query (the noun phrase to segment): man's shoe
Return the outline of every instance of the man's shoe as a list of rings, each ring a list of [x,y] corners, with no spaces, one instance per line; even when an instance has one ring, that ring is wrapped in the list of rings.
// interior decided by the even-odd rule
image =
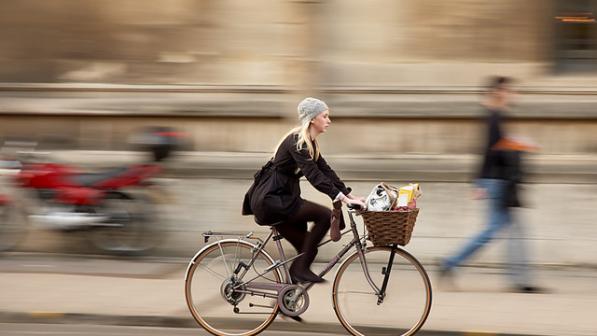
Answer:
[[[439,280],[442,281],[448,279],[453,279],[454,275],[453,269],[445,266],[443,260],[439,260],[438,262],[439,266],[438,273]]]
[[[515,291],[519,293],[536,294],[540,294],[548,292],[543,288],[539,287],[530,285],[520,285],[522,286],[517,286],[515,287]]]

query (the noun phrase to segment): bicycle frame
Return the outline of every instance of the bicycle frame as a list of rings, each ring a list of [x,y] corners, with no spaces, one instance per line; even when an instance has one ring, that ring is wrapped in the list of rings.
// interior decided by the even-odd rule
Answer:
[[[240,239],[253,239],[259,241],[252,252],[252,257],[248,264],[241,261],[235,268],[232,275],[234,279],[240,282],[234,289],[241,293],[277,298],[278,293],[286,287],[293,285],[291,281],[289,271],[286,265],[302,255],[302,253],[292,258],[287,259],[280,241],[283,238],[273,226],[265,241],[253,236],[252,232],[247,234],[207,232],[203,234],[206,243],[211,236],[240,236]],[[334,266],[339,263],[348,251],[355,247],[366,279],[378,297],[378,305],[383,301],[395,253],[398,247],[393,244],[388,265],[385,269],[383,283],[381,288],[377,287],[371,278],[365,256],[367,235],[360,236],[353,215],[358,212],[354,210],[349,210],[350,228],[341,233],[341,237],[351,232],[353,233],[353,239],[337,253],[320,273],[319,276],[322,277],[329,273]],[[245,281],[241,281],[248,271],[252,266],[260,252],[263,251],[270,239],[273,239],[277,247],[280,258],[258,275]],[[285,278],[285,283],[255,282],[255,280],[279,268],[283,268],[283,274]],[[297,297],[304,291],[309,290],[315,283],[306,283],[298,285],[303,291],[298,291],[295,297]],[[318,247],[325,245],[333,241],[330,239],[319,244]],[[266,291],[275,291],[276,294],[265,292]]]

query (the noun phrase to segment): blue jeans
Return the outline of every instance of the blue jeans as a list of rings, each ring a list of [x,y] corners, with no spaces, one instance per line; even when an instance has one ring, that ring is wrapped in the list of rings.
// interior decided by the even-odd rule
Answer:
[[[486,190],[489,203],[489,217],[485,228],[475,236],[468,241],[459,252],[451,257],[444,260],[442,267],[448,270],[459,265],[469,258],[479,249],[495,237],[498,232],[503,230],[509,227],[507,254],[509,274],[514,285],[523,286],[529,284],[529,272],[524,237],[523,229],[519,223],[513,220],[511,208],[504,207],[502,202],[507,181],[495,179],[482,179],[478,181],[480,187]]]

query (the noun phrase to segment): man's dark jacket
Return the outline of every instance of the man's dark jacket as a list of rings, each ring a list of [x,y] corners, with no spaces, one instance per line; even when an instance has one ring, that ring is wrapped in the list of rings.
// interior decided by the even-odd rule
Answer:
[[[305,176],[311,185],[334,200],[340,192],[347,195],[351,192],[330,167],[321,155],[315,160],[311,158],[305,145],[297,151],[298,134],[291,134],[283,140],[273,158],[255,174],[254,182],[246,193],[243,203],[242,214],[247,215],[254,214],[259,225],[274,225],[287,219],[300,208],[302,202],[299,181],[301,177]]]
[[[521,206],[520,193],[520,185],[523,181],[524,169],[522,157],[524,153],[520,151],[510,150],[496,150],[495,147],[500,140],[504,138],[504,133],[502,129],[502,125],[504,121],[504,116],[502,111],[498,109],[489,109],[485,120],[486,126],[486,144],[484,150],[482,163],[477,178],[505,180],[505,184],[502,193],[501,203],[503,207],[517,207]]]

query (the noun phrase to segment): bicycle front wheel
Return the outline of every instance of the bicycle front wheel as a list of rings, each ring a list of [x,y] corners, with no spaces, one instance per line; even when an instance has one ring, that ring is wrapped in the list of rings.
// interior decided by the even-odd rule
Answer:
[[[247,281],[273,284],[282,282],[281,273],[276,269],[268,273],[264,271],[274,263],[273,259],[262,250],[257,254],[256,246],[241,240],[223,240],[208,246],[195,256],[188,267],[185,279],[185,295],[188,307],[194,318],[203,328],[214,335],[223,336],[242,336],[255,335],[267,328],[277,315],[279,307],[275,298],[250,293],[247,289]],[[240,280],[239,276],[246,270],[245,274]]]
[[[363,262],[356,252],[346,259],[339,268],[334,281],[332,298],[335,312],[342,325],[353,335],[401,335],[406,336],[413,335],[421,328],[430,312],[432,295],[430,280],[422,265],[409,253],[399,248],[383,247],[373,247],[366,250]],[[366,278],[364,269],[368,269],[371,281]],[[384,279],[387,285],[384,290]]]

